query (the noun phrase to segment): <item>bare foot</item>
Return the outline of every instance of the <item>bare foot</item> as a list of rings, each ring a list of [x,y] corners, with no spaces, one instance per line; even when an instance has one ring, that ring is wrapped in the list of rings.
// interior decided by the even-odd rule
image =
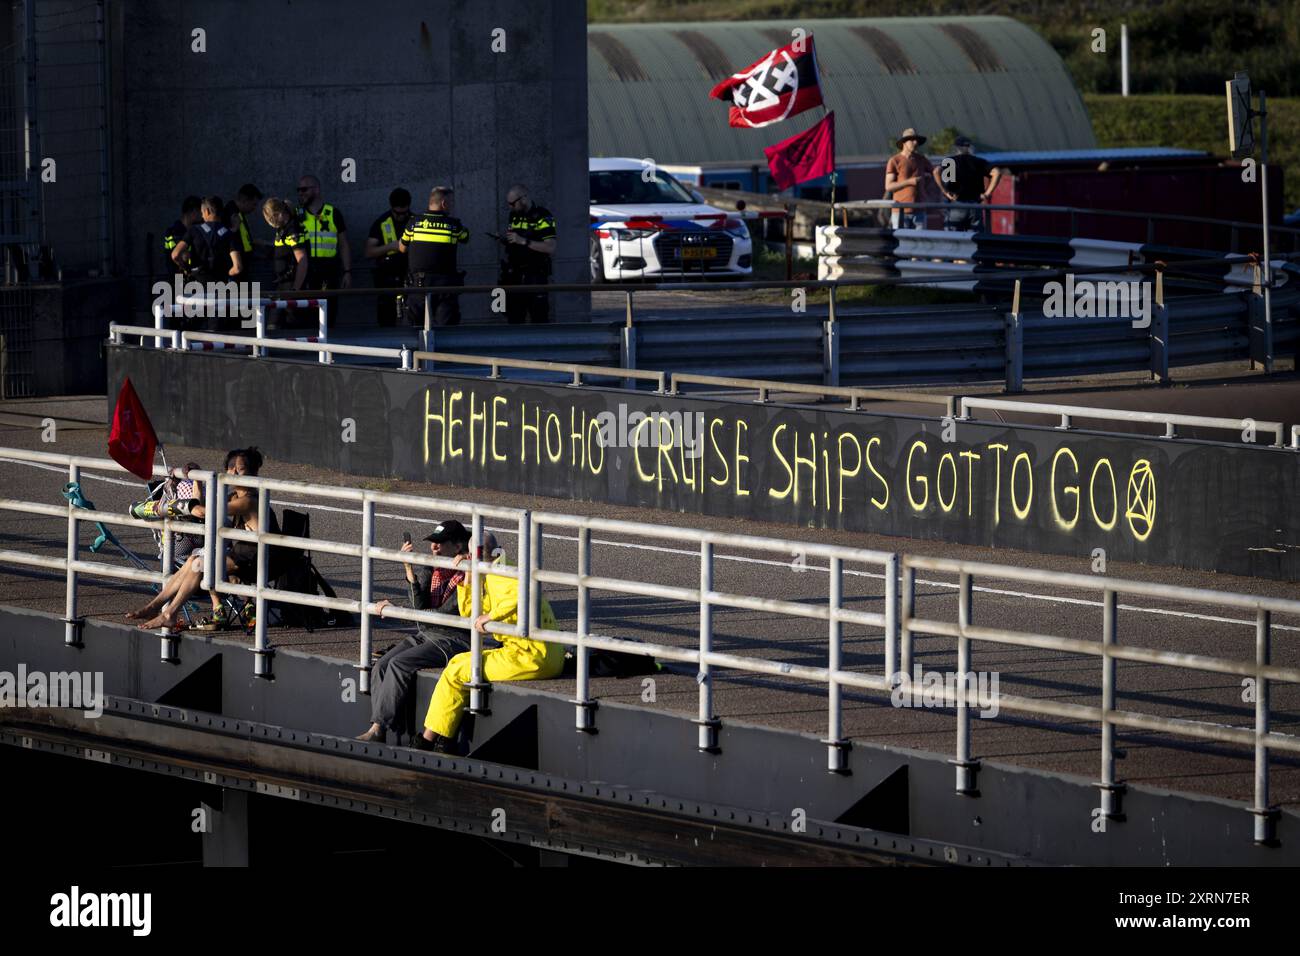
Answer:
[[[124,616],[126,620],[144,620],[156,614],[159,606],[151,602],[139,609],[127,612]]]
[[[386,732],[377,724],[372,724],[371,729],[356,738],[360,741],[367,742],[374,741],[382,743],[386,741]]]
[[[176,621],[174,616],[170,616],[165,613],[161,613],[140,626],[144,629],[149,630],[161,629],[176,630]]]

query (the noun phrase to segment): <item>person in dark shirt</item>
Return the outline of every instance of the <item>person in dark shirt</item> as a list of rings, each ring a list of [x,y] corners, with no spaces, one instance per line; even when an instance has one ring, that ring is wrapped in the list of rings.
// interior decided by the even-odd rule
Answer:
[[[189,278],[205,284],[232,282],[242,269],[242,254],[234,248],[232,235],[221,222],[223,205],[219,197],[210,196],[203,199],[201,207],[203,221],[192,226],[173,251],[173,261],[179,264],[188,261],[190,266]],[[208,327],[218,330],[227,330],[237,326],[238,320],[235,316],[208,314]]]
[[[408,271],[407,255],[399,251],[400,241],[410,217],[411,196],[407,190],[399,187],[389,194],[390,209],[373,222],[366,243],[365,256],[373,261],[373,283],[375,288],[401,288],[405,283]],[[381,326],[394,326],[398,315],[399,296],[378,296],[376,307],[377,322]]]
[[[242,261],[242,270],[236,278],[245,280],[251,270],[255,247],[266,245],[265,241],[253,239],[247,218],[257,207],[263,197],[261,192],[253,183],[245,183],[238,191],[235,199],[227,203],[223,211],[223,222],[232,234],[233,247],[241,253]]]
[[[545,285],[549,282],[557,241],[556,220],[548,210],[532,201],[524,184],[514,184],[508,190],[506,198],[510,214],[508,229],[504,237],[506,254],[501,280],[504,285]],[[513,293],[507,296],[507,317],[510,324],[521,324],[527,319],[534,323],[549,322],[548,294],[541,292],[536,294]]]
[[[292,204],[283,199],[268,198],[263,205],[263,215],[266,222],[276,231],[273,244],[276,290],[281,292],[300,291],[306,287],[309,265],[309,242],[301,222],[297,217]],[[267,314],[267,328],[272,329],[292,327],[294,310],[270,309]]]
[[[445,667],[452,657],[469,649],[469,631],[443,625],[419,624],[417,632],[388,650],[373,666],[375,681],[372,690],[372,725],[359,739],[384,742],[388,730],[411,732],[404,706],[414,685],[417,672],[422,668]],[[452,609],[443,613],[458,614],[457,587],[467,584],[465,571],[442,568],[418,569],[407,563],[404,567],[412,607],[417,610],[441,611],[445,602],[452,601]],[[446,558],[468,557],[471,534],[458,520],[447,520],[438,524],[425,540],[430,542],[430,554]],[[390,601],[382,600],[375,605],[381,618]],[[414,551],[413,545],[408,541],[400,548],[404,552]]]
[[[972,141],[963,135],[954,140],[955,154],[934,169],[934,180],[949,202],[982,203],[992,194],[1001,176],[1001,170],[992,166],[986,160],[972,153]],[[982,209],[959,208],[946,211],[944,228],[951,231],[978,231],[984,228]],[[985,189],[986,177],[990,181]]]
[[[196,196],[189,196],[183,201],[180,218],[171,225],[163,235],[163,247],[169,266],[175,273],[184,274],[187,266],[174,260],[172,254],[191,226],[201,221],[201,208],[202,200]]]
[[[409,220],[399,243],[399,251],[408,255],[408,285],[414,287],[458,286],[462,284],[463,274],[457,268],[457,247],[469,241],[469,232],[453,214],[454,190],[448,186],[437,186],[430,192],[428,211]],[[428,297],[434,325],[457,325],[460,319],[458,296],[447,294],[433,294]],[[408,317],[412,324],[423,324],[421,316],[424,303],[417,299],[408,302]]]

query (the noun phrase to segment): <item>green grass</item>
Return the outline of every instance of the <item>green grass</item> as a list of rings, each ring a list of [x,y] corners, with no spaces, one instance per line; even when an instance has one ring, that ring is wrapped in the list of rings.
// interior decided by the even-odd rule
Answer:
[[[1165,95],[1123,96],[1090,94],[1083,96],[1100,146],[1109,147],[1156,145],[1206,150],[1218,156],[1226,156],[1228,151],[1225,97],[1205,95]],[[1268,100],[1270,165],[1286,166],[1284,178],[1284,208],[1288,213],[1300,206],[1300,99],[1278,99]]]

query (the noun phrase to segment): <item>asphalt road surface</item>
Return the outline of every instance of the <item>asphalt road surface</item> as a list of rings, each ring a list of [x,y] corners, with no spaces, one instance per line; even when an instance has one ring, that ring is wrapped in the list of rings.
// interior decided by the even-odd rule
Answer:
[[[1253,787],[1253,753],[1246,747],[1207,744],[1148,732],[1119,732],[1118,778],[1131,783],[1250,801]],[[1122,644],[1254,661],[1255,620],[1250,612],[1168,600],[1120,597],[1119,639]],[[1241,678],[1192,670],[1120,661],[1118,665],[1118,705],[1137,712],[1245,727],[1253,726],[1254,705],[1245,701]],[[1101,769],[1097,726],[1002,712],[996,719],[972,719],[972,753],[986,761],[1064,772],[1095,782]],[[395,481],[364,480],[271,460],[263,476],[479,502],[798,540],[796,528]],[[973,604],[975,624],[1100,641],[1101,594],[977,578]],[[999,692],[1080,704],[1100,704],[1101,661],[1086,655],[975,643],[971,668],[999,676]],[[714,712],[725,721],[775,726],[826,736],[827,707],[825,687],[797,680],[725,670],[714,673]],[[106,457],[105,401],[100,398],[0,402],[0,447]],[[713,650],[796,664],[826,666],[826,625],[813,620],[745,610],[716,609]],[[844,733],[856,741],[952,755],[955,745],[953,710],[898,708],[883,694],[845,690]],[[825,561],[717,546],[715,590],[823,604],[829,591]],[[698,643],[698,606],[665,599],[600,592],[592,594],[592,632],[685,647]],[[592,574],[690,587],[699,585],[698,552],[690,546],[646,536],[592,534]],[[816,532],[818,542],[1089,574],[1088,560],[858,534]],[[593,697],[696,715],[698,690],[690,665],[671,665],[654,678],[654,701],[647,702],[642,678],[592,680]],[[1113,562],[1106,570],[1113,577],[1296,599],[1294,584]],[[0,565],[0,602],[62,613],[64,584],[60,573]],[[0,548],[56,556],[65,553],[62,519],[0,510]],[[310,512],[313,538],[358,543],[361,529],[360,510],[353,502],[276,494],[274,503]],[[0,460],[0,480],[6,497],[60,504],[64,474],[57,468]],[[82,614],[115,620],[148,596],[144,587],[86,576],[79,596]],[[347,661],[358,659],[357,630],[305,631],[272,629],[272,644]],[[375,540],[398,548],[404,529],[418,540],[442,517],[467,517],[379,506]],[[846,669],[883,674],[884,638],[878,629],[846,625],[842,649]],[[101,509],[122,513],[144,490],[130,475],[83,475],[84,494]],[[952,576],[926,573],[918,575],[917,611],[929,618],[956,622],[958,598]],[[883,580],[876,566],[845,564],[844,605],[871,612],[883,609]],[[1300,759],[1278,754],[1272,758],[1272,801],[1284,805],[1300,805]],[[320,553],[315,563],[343,597],[359,598],[358,560]],[[1300,666],[1300,617],[1273,616],[1273,662]],[[955,642],[949,638],[919,636],[914,659],[926,672],[956,670]],[[1272,729],[1300,734],[1300,686],[1278,685],[1273,688]],[[576,533],[556,527],[545,534],[544,567],[576,572]],[[548,585],[545,593],[564,629],[575,627],[576,590]],[[401,567],[379,565],[374,599],[406,600]],[[225,450],[169,447],[168,461],[219,467]],[[156,550],[148,532],[122,528],[122,543],[148,559]],[[377,647],[400,638],[410,625],[390,620],[374,622]],[[489,521],[509,554],[516,554],[513,527]],[[560,679],[537,687],[569,700],[573,681]],[[42,443],[42,419],[55,418],[57,441]],[[106,552],[95,559],[122,564],[123,558]],[[83,546],[93,538],[93,528],[83,526]]]

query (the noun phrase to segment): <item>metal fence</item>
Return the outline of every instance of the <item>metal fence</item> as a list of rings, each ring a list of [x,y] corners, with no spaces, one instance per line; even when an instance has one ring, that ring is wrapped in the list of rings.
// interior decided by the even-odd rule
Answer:
[[[253,674],[270,677],[273,649],[266,633],[267,601],[353,612],[361,616],[358,656],[361,688],[368,690],[372,614],[470,629],[473,661],[469,710],[482,712],[490,687],[483,678],[481,638],[470,623],[478,617],[482,575],[499,574],[519,580],[520,612],[516,626],[486,625],[489,633],[527,636],[574,648],[578,671],[574,726],[583,731],[594,731],[596,702],[591,696],[588,654],[595,649],[645,654],[693,665],[698,673],[698,749],[717,750],[720,721],[713,706],[713,679],[718,669],[772,675],[826,687],[828,770],[847,770],[850,744],[842,731],[843,688],[893,694],[910,671],[918,635],[949,637],[957,641],[957,683],[951,699],[956,721],[956,790],[973,793],[979,764],[970,747],[972,643],[983,642],[1100,658],[1101,707],[999,694],[998,705],[1016,713],[1100,724],[1101,809],[1118,816],[1123,785],[1115,777],[1115,728],[1151,730],[1189,739],[1252,746],[1255,766],[1254,816],[1256,841],[1268,844],[1275,836],[1276,809],[1269,805],[1269,752],[1300,753],[1300,738],[1271,730],[1273,684],[1300,684],[1300,669],[1271,663],[1272,615],[1300,615],[1300,601],[983,563],[961,561],[573,515],[524,511],[326,485],[194,472],[205,484],[203,587],[252,599],[257,607]],[[475,542],[482,542],[485,516],[511,521],[518,539],[517,567],[471,561],[472,618],[395,608],[378,609],[371,595],[376,560],[450,568],[450,560],[374,547],[374,506],[380,504],[470,515]],[[1118,643],[1119,594],[1245,609],[1256,614],[1256,651],[1252,660],[1212,657]],[[1166,718],[1118,708],[1117,660],[1245,677],[1257,681],[1253,727],[1233,727],[1204,720]],[[975,625],[973,610],[975,576],[1102,593],[1104,613],[1100,642]],[[3,497],[0,509],[66,519],[66,556],[58,559],[15,550],[0,550],[0,563],[63,572],[66,581],[65,642],[80,643],[79,579],[92,575],[157,585],[163,576],[79,559],[79,525],[92,521],[155,528],[159,525],[102,512]],[[713,580],[717,546],[826,559],[829,585],[826,603],[771,599],[718,591]],[[820,622],[825,628],[826,666],[811,666],[713,650],[715,609],[738,608]],[[698,640],[693,648],[636,642],[591,631],[592,591],[661,598],[698,606]],[[592,566],[591,537],[593,530],[695,546],[699,556],[698,586],[686,587],[600,575]],[[277,546],[359,558],[361,599],[355,601],[272,589],[267,583],[268,548]],[[362,534],[355,544],[268,533],[272,492],[361,503]],[[958,575],[959,600],[956,622],[919,616],[916,607],[917,570]],[[880,675],[845,669],[841,636],[846,623],[880,630],[884,641],[884,667]],[[843,605],[843,576],[848,563],[878,568],[885,590],[880,612],[855,611]],[[252,586],[227,583],[216,564],[221,539],[257,543],[258,578]],[[575,628],[539,628],[541,591],[545,584],[567,585],[579,591]],[[70,481],[80,481],[83,469],[122,471],[113,461],[0,448],[0,458],[65,467]],[[258,488],[259,531],[224,528],[225,490],[237,486]],[[578,531],[577,573],[545,565],[543,539],[547,527]],[[162,633],[162,658],[174,661],[180,650],[175,634]],[[168,521],[164,528],[195,534],[193,523]]]

